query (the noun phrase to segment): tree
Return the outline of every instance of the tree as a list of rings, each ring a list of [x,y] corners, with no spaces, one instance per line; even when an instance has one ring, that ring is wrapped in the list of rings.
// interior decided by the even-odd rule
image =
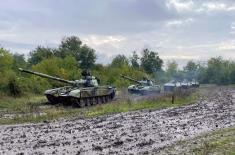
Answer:
[[[53,49],[49,48],[41,47],[43,46],[38,46],[35,50],[31,51],[29,55],[31,56],[29,57],[28,61],[31,65],[35,65],[42,61],[44,59],[50,58],[54,56]]]
[[[112,60],[111,67],[117,67],[128,66],[129,64],[128,58],[124,55],[119,55],[121,54],[118,55]]]
[[[196,79],[198,78],[198,73],[199,65],[194,62],[191,60],[190,61],[189,60],[184,68],[184,77],[189,80]]]
[[[137,51],[134,51],[132,57],[130,59],[131,64],[133,68],[139,68],[140,66],[138,62],[139,58],[139,57],[136,52]]]
[[[74,36],[70,36],[72,37],[67,37],[62,40],[58,50],[55,51],[55,54],[57,57],[64,58],[67,56],[73,56],[76,60],[81,69],[90,69],[94,66],[96,58],[95,51],[95,50],[91,48],[86,45],[82,45],[82,42],[78,37]]]
[[[173,78],[171,77],[176,78],[178,70],[178,63],[177,65],[176,61],[172,60],[174,61],[168,61],[167,63],[167,67],[166,71],[168,75],[169,78]]]
[[[163,60],[159,58],[161,57],[158,56],[158,53],[151,51],[147,50],[149,49],[145,49],[144,48],[143,53],[141,60],[141,66],[146,72],[150,74],[155,72],[161,69],[161,68],[163,64]]]
[[[15,71],[19,70],[17,69],[20,68],[26,68],[27,67],[27,63],[25,59],[23,54],[17,54],[17,53],[13,55],[13,64],[12,69]]]
[[[4,72],[10,70],[12,68],[13,62],[13,58],[9,51],[5,50],[7,49],[1,48],[0,49],[0,72]]]
[[[67,37],[63,38],[60,45],[59,44],[59,48],[55,53],[55,54],[57,57],[64,58],[69,55],[72,56],[74,56],[76,59],[77,60],[79,59],[79,55],[81,48],[82,42],[79,38],[75,36],[70,36],[72,37]]]
[[[78,61],[79,59],[79,65],[81,69],[90,69],[94,66],[96,58],[95,52],[96,51],[92,49],[85,45],[84,46],[83,45],[79,54]]]
[[[185,71],[196,71],[198,69],[198,65],[194,62],[191,60],[189,61],[188,61],[186,66],[184,68]]]

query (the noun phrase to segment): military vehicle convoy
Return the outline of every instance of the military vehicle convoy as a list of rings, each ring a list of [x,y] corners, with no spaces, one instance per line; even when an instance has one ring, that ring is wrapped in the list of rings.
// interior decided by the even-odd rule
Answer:
[[[136,94],[145,95],[155,93],[160,93],[161,89],[162,88],[158,85],[155,85],[152,81],[146,78],[142,78],[144,79],[139,81],[134,79],[127,76],[121,75],[122,78],[129,80],[137,84],[135,85],[130,85],[128,88],[128,92],[132,94]]]
[[[171,92],[175,90],[187,89],[192,88],[198,88],[200,85],[198,81],[194,79],[191,81],[189,81],[185,79],[183,81],[179,81],[173,80],[169,82],[164,84],[164,91],[167,92]]]
[[[99,86],[97,78],[91,75],[89,72],[85,71],[82,72],[82,79],[73,81],[71,81],[52,76],[37,72],[27,70],[20,68],[18,69],[22,72],[23,72],[27,73],[54,80],[68,84],[69,86],[62,87],[48,90],[45,91],[45,95],[50,103],[55,104],[61,103],[68,104],[72,104],[73,106],[82,107],[90,105],[108,102],[112,100],[115,96],[116,89],[114,87],[110,86]]]
[[[72,105],[78,107],[82,107],[91,105],[95,104],[104,103],[108,102],[114,99],[116,92],[116,88],[111,86],[99,86],[99,79],[91,75],[89,72],[85,71],[82,72],[82,79],[73,81],[63,79],[45,74],[20,68],[18,69],[23,72],[35,75],[68,84],[68,86],[46,90],[44,93],[48,100],[51,104],[55,104],[62,103],[66,105]],[[161,92],[161,86],[157,85],[151,80],[147,78],[143,78],[143,80],[136,80],[130,77],[121,74],[121,77],[130,81],[136,83],[128,87],[128,92],[131,94],[145,95],[152,94],[157,94]],[[177,90],[193,88],[199,87],[199,82],[194,79],[190,82],[185,80],[181,82],[173,80],[169,82],[164,84],[163,89],[164,92],[171,92]]]

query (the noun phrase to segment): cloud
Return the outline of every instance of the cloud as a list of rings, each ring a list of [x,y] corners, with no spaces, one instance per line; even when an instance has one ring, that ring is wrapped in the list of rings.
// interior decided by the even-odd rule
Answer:
[[[204,11],[209,11],[207,12],[214,11],[235,11],[235,3],[233,4],[228,4],[220,2],[207,2],[202,4],[201,8],[198,9],[199,12]]]
[[[136,0],[104,0],[100,1],[90,0],[72,0],[68,1],[64,0],[23,0],[19,2],[18,0],[10,0],[1,2],[0,9],[0,45],[14,52],[28,53],[39,45],[51,47],[57,47],[64,36],[77,35],[86,44],[97,50],[98,62],[106,63],[111,61],[112,57],[118,54],[124,54],[129,57],[135,49],[140,54],[142,49],[146,47],[158,52],[165,59],[182,59],[180,60],[208,58],[218,55],[230,57],[234,57],[233,49],[234,45],[231,41],[234,37],[235,29],[234,21],[235,11],[235,4],[234,0],[151,0],[144,1]]]
[[[186,11],[190,11],[193,7],[194,6],[194,2],[191,0],[169,0],[166,2],[166,6],[170,9],[173,8],[177,10],[179,12]]]
[[[192,24],[194,20],[191,18],[187,18],[189,19],[175,20],[167,21],[166,23],[166,27],[170,27],[168,28],[173,27],[182,27],[183,25],[183,27],[191,24],[191,22]]]
[[[82,40],[86,43],[90,43],[88,44],[96,46],[107,44],[111,44],[115,45],[120,42],[125,40],[126,38],[122,36],[108,36],[94,35],[90,35],[88,36]]]
[[[235,50],[235,40],[230,40],[222,42],[218,45],[217,49],[222,51],[231,50]]]

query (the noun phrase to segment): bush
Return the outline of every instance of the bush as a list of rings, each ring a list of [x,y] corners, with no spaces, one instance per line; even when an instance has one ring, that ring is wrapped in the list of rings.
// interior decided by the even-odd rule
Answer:
[[[14,78],[9,79],[8,84],[7,86],[9,95],[12,96],[16,97],[21,95],[22,93],[22,89],[21,89],[19,84],[17,80],[16,81],[16,77],[12,77]]]

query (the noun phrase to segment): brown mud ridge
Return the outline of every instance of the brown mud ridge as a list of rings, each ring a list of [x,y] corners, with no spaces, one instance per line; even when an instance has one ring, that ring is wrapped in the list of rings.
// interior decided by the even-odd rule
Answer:
[[[186,140],[197,136],[204,133],[223,128],[230,127],[235,125],[235,89],[219,88],[210,92],[208,99],[201,99],[192,105],[175,108],[170,108],[152,111],[146,110],[118,114],[89,119],[58,120],[54,122],[37,124],[15,125],[10,125],[0,126],[0,154],[71,154],[145,154],[152,153],[156,154],[160,152],[165,148],[180,140]]]

